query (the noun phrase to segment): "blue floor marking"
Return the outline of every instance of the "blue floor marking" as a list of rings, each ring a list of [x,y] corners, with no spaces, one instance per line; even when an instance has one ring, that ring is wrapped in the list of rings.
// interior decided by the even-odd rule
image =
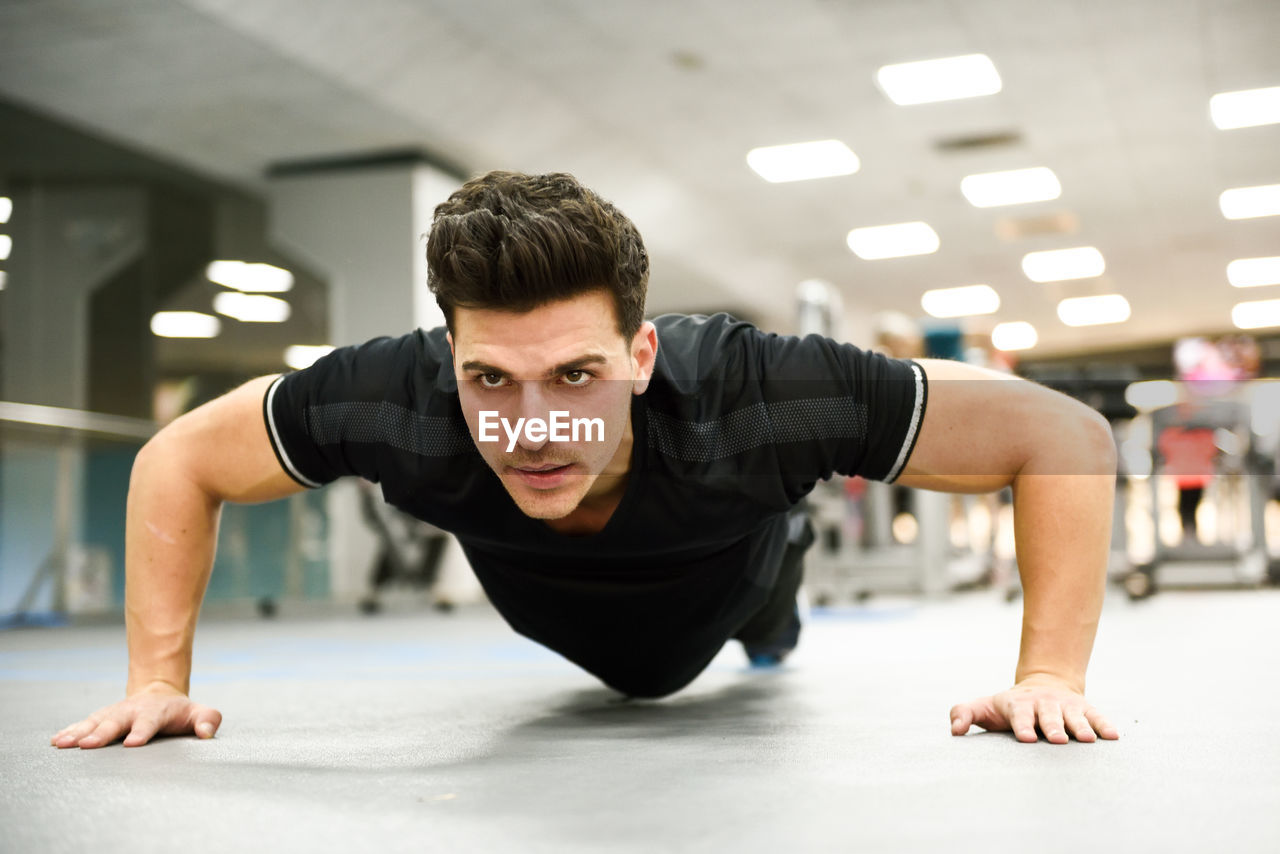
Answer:
[[[914,616],[918,609],[913,606],[900,606],[891,608],[877,609],[845,607],[814,607],[811,611],[811,618],[815,620],[846,621],[884,621],[905,619]]]

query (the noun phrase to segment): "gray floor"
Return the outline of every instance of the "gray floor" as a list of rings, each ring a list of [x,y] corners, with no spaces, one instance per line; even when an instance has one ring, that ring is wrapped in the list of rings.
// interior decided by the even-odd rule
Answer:
[[[950,705],[1003,687],[1015,663],[1019,610],[984,592],[930,604],[901,600],[814,614],[794,661],[781,673],[752,673],[731,646],[691,688],[665,701],[624,704],[560,659],[516,637],[485,609],[462,613],[205,621],[199,634],[193,696],[222,710],[225,724],[212,742],[170,738],[141,749],[55,750],[48,735],[119,695],[125,663],[120,626],[0,632],[0,849],[7,851],[602,851],[1280,851],[1280,591],[1165,592],[1144,604],[1109,598],[1091,672],[1090,696],[1122,729],[1118,743],[1021,745],[1008,734],[948,735]]]

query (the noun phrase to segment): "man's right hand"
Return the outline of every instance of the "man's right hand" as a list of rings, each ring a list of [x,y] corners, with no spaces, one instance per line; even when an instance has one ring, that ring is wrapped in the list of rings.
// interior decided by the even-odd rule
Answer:
[[[143,746],[157,734],[170,735],[194,734],[201,738],[212,738],[222,720],[220,711],[193,702],[178,689],[165,683],[152,683],[120,702],[100,709],[85,719],[67,727],[51,738],[51,744],[61,749],[75,747],[90,749],[109,745],[124,736],[123,746],[130,747]]]

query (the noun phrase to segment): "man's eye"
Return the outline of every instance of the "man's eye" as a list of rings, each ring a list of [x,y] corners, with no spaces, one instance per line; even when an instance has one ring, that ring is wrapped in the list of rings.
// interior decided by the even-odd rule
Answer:
[[[493,389],[499,388],[505,385],[505,380],[502,375],[494,373],[480,374],[477,379],[482,388]]]
[[[574,386],[579,386],[586,385],[593,376],[584,370],[573,370],[565,373],[564,378],[567,385]]]

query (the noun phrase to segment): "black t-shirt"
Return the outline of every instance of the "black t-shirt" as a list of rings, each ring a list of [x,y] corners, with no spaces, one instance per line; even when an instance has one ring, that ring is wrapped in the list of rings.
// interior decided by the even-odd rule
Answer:
[[[619,647],[635,646],[660,657],[656,644],[674,653],[683,646],[723,642],[760,607],[777,574],[787,536],[786,513],[822,479],[841,474],[891,481],[899,475],[914,445],[924,413],[927,387],[921,367],[816,336],[774,336],[721,313],[712,317],[668,315],[655,319],[659,344],[653,378],[646,393],[632,398],[633,452],[625,494],[604,530],[589,536],[564,536],[522,513],[477,451],[462,414],[444,328],[337,349],[307,369],[284,375],[267,391],[263,406],[269,434],[283,468],[303,485],[315,487],[349,474],[379,483],[388,503],[456,535],[491,602],[517,631],[558,651],[594,674],[607,670]]]

